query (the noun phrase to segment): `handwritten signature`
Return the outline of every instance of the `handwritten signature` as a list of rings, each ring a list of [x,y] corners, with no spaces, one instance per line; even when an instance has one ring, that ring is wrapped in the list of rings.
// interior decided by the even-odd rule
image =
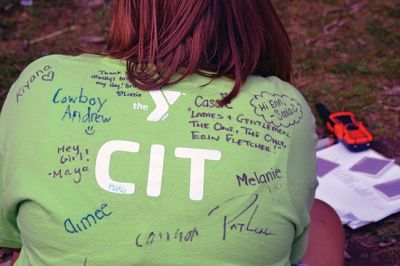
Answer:
[[[240,233],[248,233],[253,234],[264,237],[267,237],[273,234],[268,227],[264,226],[255,226],[253,220],[258,210],[259,206],[258,202],[259,196],[258,194],[253,194],[254,197],[251,202],[247,205],[238,213],[230,216],[226,215],[223,215],[223,234],[222,239],[226,240],[228,233],[232,231],[236,231]],[[222,206],[226,205],[235,200],[248,195],[242,195],[227,200],[222,204],[217,206],[210,210],[207,216],[210,216]]]
[[[177,228],[174,235],[172,232],[159,232],[153,231],[148,234],[140,233],[136,236],[136,240],[135,243],[137,247],[151,246],[153,243],[164,242],[176,242],[185,243],[192,242],[195,238],[199,236],[199,231],[196,226],[194,228],[186,232],[187,231],[182,231],[181,229]]]

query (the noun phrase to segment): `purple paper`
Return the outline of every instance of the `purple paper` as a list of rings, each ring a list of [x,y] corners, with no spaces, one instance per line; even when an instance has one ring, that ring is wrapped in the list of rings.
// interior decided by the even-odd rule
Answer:
[[[383,183],[375,185],[373,187],[382,193],[388,198],[391,199],[400,196],[400,179],[397,179]]]
[[[339,164],[333,162],[328,160],[317,157],[317,175],[318,177],[322,177],[336,168]]]
[[[392,160],[381,159],[369,157],[364,157],[350,168],[351,172],[352,171],[360,172],[372,175],[376,175],[381,171],[387,166],[393,162]]]

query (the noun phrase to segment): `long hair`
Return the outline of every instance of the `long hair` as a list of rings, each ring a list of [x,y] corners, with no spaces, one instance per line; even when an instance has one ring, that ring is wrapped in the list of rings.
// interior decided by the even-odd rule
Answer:
[[[127,63],[128,78],[132,84],[143,90],[151,90],[174,84],[193,73],[197,73],[213,77],[227,76],[235,81],[232,91],[219,103],[223,105],[230,102],[237,94],[249,75],[276,76],[290,83],[291,73],[291,45],[287,34],[275,10],[269,0],[114,0],[113,13],[113,19],[107,45],[106,54],[115,58],[125,59]],[[177,72],[181,73],[179,79],[172,80],[172,76]]]

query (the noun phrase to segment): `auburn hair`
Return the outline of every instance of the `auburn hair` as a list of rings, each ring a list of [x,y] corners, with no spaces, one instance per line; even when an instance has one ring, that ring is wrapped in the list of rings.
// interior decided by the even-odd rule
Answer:
[[[227,76],[235,81],[232,91],[220,102],[221,106],[229,103],[237,94],[249,75],[276,76],[290,83],[291,73],[291,45],[287,34],[274,8],[269,0],[114,0],[113,7],[113,18],[105,54],[119,59],[126,59],[128,78],[132,84],[143,90],[151,90],[174,84],[193,73],[198,73],[214,78],[222,76]],[[177,72],[183,74],[177,79],[173,80],[172,76]]]

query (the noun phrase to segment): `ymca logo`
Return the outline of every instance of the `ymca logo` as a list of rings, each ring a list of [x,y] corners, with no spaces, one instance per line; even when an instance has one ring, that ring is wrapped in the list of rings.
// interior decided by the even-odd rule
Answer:
[[[170,105],[174,104],[181,94],[180,92],[172,91],[165,91],[158,90],[154,91],[149,92],[153,100],[156,105],[156,108],[151,112],[147,118],[148,121],[161,121],[159,120],[164,119],[167,117],[167,113]]]

